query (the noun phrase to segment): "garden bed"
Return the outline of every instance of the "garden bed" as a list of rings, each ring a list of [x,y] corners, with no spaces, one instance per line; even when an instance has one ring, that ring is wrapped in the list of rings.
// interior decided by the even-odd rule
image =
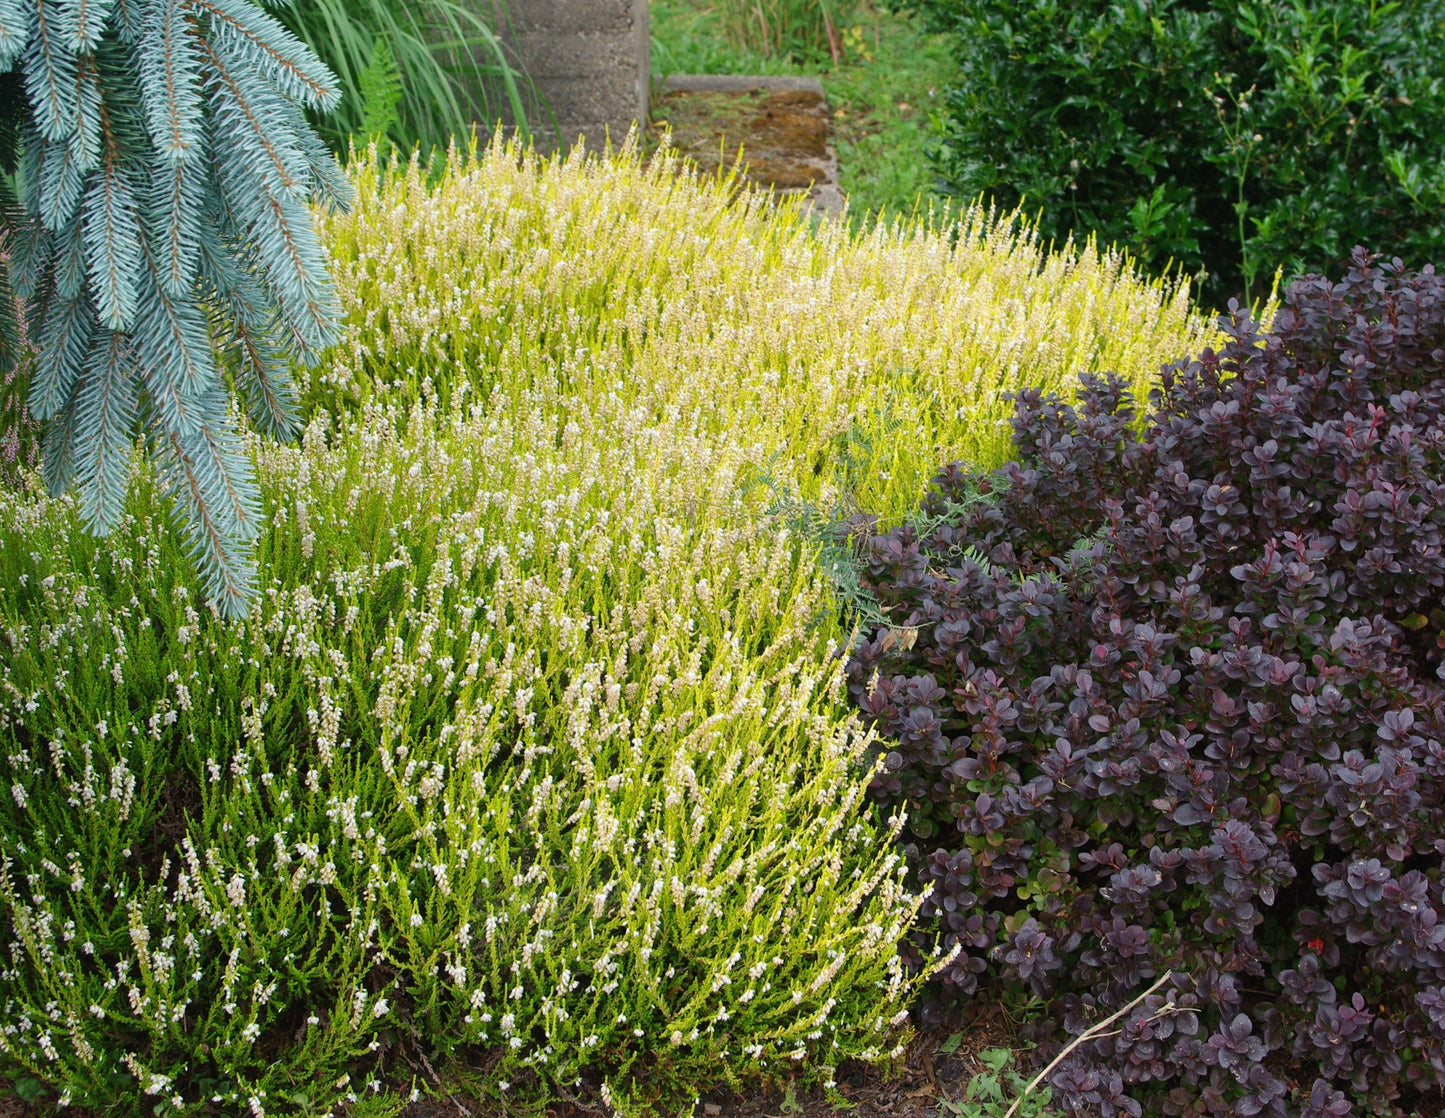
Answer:
[[[976,214],[960,229],[852,232],[804,221],[655,161],[545,163],[496,149],[427,183],[419,171],[355,168],[356,210],[323,219],[347,326],[345,341],[300,384],[309,425],[299,447],[252,442],[264,499],[260,600],[251,620],[225,623],[205,610],[194,566],[144,468],[137,471],[125,518],[103,547],[85,533],[72,500],[9,490],[0,501],[0,637],[7,641],[0,760],[13,793],[0,804],[17,963],[0,974],[9,1065],[42,1100],[104,1109],[180,1098],[182,1108],[327,1108],[426,1082],[427,1063],[455,1090],[513,1108],[562,1098],[580,1078],[637,1110],[674,1109],[708,1083],[826,1083],[847,1059],[879,1062],[902,1043],[917,979],[901,974],[896,945],[915,909],[886,818],[865,806],[865,745],[834,655],[850,638],[810,525],[845,504],[909,515],[937,462],[962,455],[992,465],[1007,455],[1008,387],[1069,383],[1078,368],[1128,368],[1138,382],[1209,335],[1180,290],[1136,280],[1114,257],[1047,255],[1025,235]],[[158,825],[195,802],[182,831]],[[71,1032],[45,1027],[52,1002]]]
[[[927,1030],[916,1037],[897,1061],[880,1067],[852,1061],[838,1067],[833,1088],[777,1083],[745,1091],[719,1087],[698,1095],[693,1118],[901,1118],[947,1118],[958,1113],[965,1101],[981,1097],[1012,1098],[1020,1083],[1011,1049],[1016,1034],[995,1006],[957,1030]],[[489,1113],[486,1104],[460,1097],[448,1098],[443,1095],[409,1104],[400,1118],[458,1118],[460,1106],[479,1116]],[[610,1113],[594,1092],[578,1091],[548,1109],[557,1118],[602,1118]],[[1025,1118],[1039,1118],[1042,1108],[1035,1104],[1021,1110]],[[37,1118],[30,1114],[12,1116],[0,1111],[0,1118]]]

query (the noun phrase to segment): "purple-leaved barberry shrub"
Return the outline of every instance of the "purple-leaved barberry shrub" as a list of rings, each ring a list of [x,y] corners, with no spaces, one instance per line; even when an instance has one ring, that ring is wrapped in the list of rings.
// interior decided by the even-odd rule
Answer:
[[[945,466],[916,521],[882,535],[860,521],[862,580],[891,624],[858,643],[847,668],[851,698],[888,744],[871,792],[881,804],[908,809],[906,841],[921,884],[932,885],[910,953],[940,934],[957,955],[941,974],[932,1007],[976,995],[1033,994],[1048,1005],[1032,1029],[1046,1058],[1172,970],[1169,983],[1062,1062],[1049,1078],[1064,1113],[1335,1118],[1445,1112],[1445,550],[1445,281],[1430,268],[1413,274],[1357,250],[1343,283],[1308,278],[1291,286],[1268,334],[1232,305],[1223,349],[1166,368],[1141,424],[1119,379],[1086,377],[1077,405],[1027,390],[1016,397],[1016,461],[988,478]]]

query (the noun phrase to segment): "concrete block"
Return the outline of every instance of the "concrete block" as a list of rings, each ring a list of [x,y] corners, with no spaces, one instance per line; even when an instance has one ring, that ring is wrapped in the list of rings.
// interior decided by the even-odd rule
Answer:
[[[528,78],[528,120],[539,148],[569,147],[579,132],[586,136],[588,149],[600,148],[605,133],[619,144],[634,124],[646,124],[651,71],[647,0],[468,0],[498,31],[509,54]],[[490,104],[506,106],[499,84],[487,89]],[[495,122],[479,122],[480,130],[489,133]],[[504,113],[504,126],[516,124]]]
[[[522,58],[532,60],[525,72],[534,81],[587,79],[597,84],[599,88],[630,85],[635,75],[630,43],[627,36],[614,33],[534,30],[516,33],[512,41]]]
[[[511,0],[506,5],[493,3],[497,21],[492,26],[507,26],[516,31],[563,28],[585,32],[630,32],[635,14],[632,0]]]

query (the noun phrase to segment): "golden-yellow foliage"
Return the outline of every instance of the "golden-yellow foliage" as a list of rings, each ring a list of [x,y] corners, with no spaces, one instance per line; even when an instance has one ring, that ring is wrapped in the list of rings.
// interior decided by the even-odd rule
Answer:
[[[345,349],[325,374],[324,399],[370,398],[384,381],[413,394],[428,375],[439,392],[464,379],[483,394],[531,387],[584,408],[615,394],[666,417],[668,438],[703,441],[715,455],[725,443],[810,500],[837,498],[842,487],[872,511],[897,515],[914,506],[935,466],[957,457],[994,466],[1009,452],[1008,391],[1033,385],[1070,390],[1080,371],[1120,371],[1142,395],[1161,364],[1198,351],[1213,333],[1190,305],[1185,284],[1141,280],[1123,257],[1087,246],[1048,252],[1015,216],[972,211],[855,234],[755,196],[740,198],[732,181],[699,182],[664,156],[646,167],[632,156],[547,162],[495,145],[477,157],[454,155],[434,189],[414,167],[388,170],[364,162],[356,172],[361,200],[352,214],[330,219],[338,283],[353,323]],[[697,492],[721,493],[704,467]],[[846,478],[839,474],[838,448],[852,447]]]

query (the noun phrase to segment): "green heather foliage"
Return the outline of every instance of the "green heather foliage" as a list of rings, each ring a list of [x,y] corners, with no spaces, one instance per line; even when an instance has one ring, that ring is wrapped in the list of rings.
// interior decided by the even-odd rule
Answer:
[[[32,473],[26,491],[0,494],[0,1074],[79,1105],[237,1114],[320,1113],[353,1097],[393,1113],[430,1066],[457,1092],[523,1110],[567,1090],[636,1110],[678,1111],[708,1085],[766,1077],[828,1083],[842,1058],[886,1059],[906,1037],[903,1009],[918,991],[895,951],[920,902],[905,890],[894,821],[864,809],[866,739],[844,698],[837,598],[815,548],[770,510],[781,493],[831,509],[852,485],[876,507],[910,510],[944,448],[989,460],[1006,440],[1000,387],[1019,377],[1059,386],[1076,367],[1146,369],[1208,337],[1178,291],[1141,282],[1108,257],[1044,257],[1025,235],[973,214],[961,229],[813,230],[801,214],[636,158],[546,164],[501,146],[477,160],[456,157],[431,189],[421,168],[357,167],[355,213],[321,218],[348,329],[300,386],[307,427],[295,447],[245,435],[260,484],[259,596],[246,619],[200,605],[201,584],[144,460],[110,540],[90,537],[74,496],[49,497]],[[913,435],[882,452],[880,429]]]
[[[981,193],[1040,214],[1040,232],[1061,241],[1069,235],[1125,245],[1156,270],[1172,261],[1190,274],[1210,274],[1200,293],[1220,307],[1231,296],[1258,298],[1279,265],[1287,277],[1314,271],[1340,271],[1356,243],[1416,261],[1438,257],[1445,244],[1445,91],[1438,60],[1445,55],[1445,4],[1432,0],[903,0],[953,35],[963,74],[949,98],[936,165],[949,188],[967,198]]]
[[[42,465],[52,493],[76,485],[88,527],[105,535],[122,520],[136,435],[142,432],[170,495],[184,513],[192,550],[204,570],[206,595],[231,616],[248,609],[255,575],[248,547],[260,529],[258,495],[230,406],[235,389],[256,428],[286,438],[298,429],[287,364],[313,360],[335,337],[335,303],[307,204],[313,198],[341,201],[349,189],[335,162],[303,117],[302,108],[329,109],[338,98],[335,80],[314,54],[250,0],[0,0],[0,78],[11,103],[25,106],[18,132],[1,132],[0,165],[18,170],[23,215],[14,224],[7,269],[13,289],[28,306],[30,330],[41,350],[30,375],[28,407],[45,428]],[[0,319],[12,306],[0,290]]]

